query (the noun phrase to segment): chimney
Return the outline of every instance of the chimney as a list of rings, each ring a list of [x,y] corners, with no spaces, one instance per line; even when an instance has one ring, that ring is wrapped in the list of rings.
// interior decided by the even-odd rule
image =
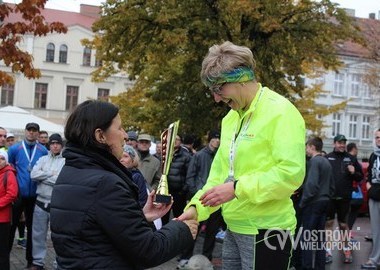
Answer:
[[[355,9],[344,8],[344,10],[348,16],[353,17],[355,17]]]
[[[374,13],[369,13],[369,19],[371,19],[375,20],[376,18],[376,14]]]
[[[96,18],[100,18],[101,14],[101,7],[99,6],[88,5],[84,4],[80,4],[80,14],[91,17]]]

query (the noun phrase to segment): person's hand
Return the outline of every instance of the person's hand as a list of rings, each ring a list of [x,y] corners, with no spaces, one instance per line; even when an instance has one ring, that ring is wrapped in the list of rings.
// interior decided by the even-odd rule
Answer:
[[[366,187],[368,191],[371,187],[371,183],[370,182],[366,182]]]
[[[218,206],[235,198],[234,182],[229,182],[214,187],[205,192],[199,199],[204,206],[209,206],[214,207]]]
[[[197,235],[199,223],[197,221],[193,220],[186,220],[182,221],[189,227],[191,233],[194,240],[195,240],[195,239]]]
[[[190,206],[183,214],[176,218],[174,219],[177,220],[182,221],[189,220],[193,220],[197,221],[197,216],[198,216],[196,208],[194,206]]]
[[[148,196],[147,202],[143,208],[143,211],[146,218],[149,222],[151,222],[163,216],[168,212],[169,212],[173,203],[173,199],[172,199],[170,204],[155,203],[153,202],[155,194],[155,190],[152,190]]]
[[[348,165],[347,168],[350,174],[354,174],[355,172],[355,167],[352,165]]]

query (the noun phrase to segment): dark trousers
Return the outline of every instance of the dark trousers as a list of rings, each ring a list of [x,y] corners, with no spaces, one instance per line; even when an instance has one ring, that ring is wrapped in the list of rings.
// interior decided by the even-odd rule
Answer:
[[[202,224],[206,224],[205,238],[204,240],[202,254],[207,257],[211,262],[212,258],[212,255],[214,247],[215,247],[216,237],[215,237],[217,233],[219,228],[222,227],[225,229],[226,225],[225,224],[221,213],[221,209],[219,209],[219,210],[210,215],[209,219]],[[187,248],[181,255],[181,259],[189,259],[191,258],[193,254],[193,250],[195,245],[196,239],[195,239],[192,245]],[[201,226],[201,224],[200,223],[198,230],[199,233]]]
[[[10,230],[11,226],[10,222],[6,222],[8,223],[0,223],[0,269],[3,270],[9,270],[10,268],[10,250],[8,244],[10,236]]]
[[[303,235],[310,235],[312,231],[316,230],[320,233],[314,234],[318,237],[316,238],[318,248],[315,252],[315,263],[313,268],[313,250],[310,248],[302,250],[302,269],[307,270],[311,269],[320,270],[325,270],[325,257],[326,252],[322,248],[323,244],[325,241],[325,237],[324,230],[325,232],[326,214],[326,210],[329,204],[329,200],[323,200],[312,203],[308,205],[303,208],[302,222],[303,230]],[[311,248],[311,245],[307,246]]]
[[[302,210],[299,206],[300,199],[299,195],[297,198],[292,198],[293,202],[293,205],[295,212],[297,223],[295,231],[295,236],[297,236],[302,223]],[[293,246],[293,250],[292,254],[291,261],[290,265],[294,267],[298,270],[300,270],[302,267],[302,256],[300,248],[296,246]]]
[[[183,212],[184,209],[186,205],[186,193],[182,192],[176,192],[168,190],[173,198],[173,204],[171,209],[173,212],[173,216],[176,217],[180,216]],[[168,213],[161,218],[163,226],[169,222],[170,214],[171,211],[168,212]]]
[[[22,197],[20,201],[14,204],[13,208],[12,217],[12,222],[9,245],[10,250],[12,248],[15,236],[15,233],[18,226],[20,217],[23,211],[25,215],[25,222],[27,230],[27,238],[26,255],[27,265],[31,265],[33,261],[32,250],[32,233],[33,215],[36,197]]]
[[[222,227],[226,230],[226,226],[225,224],[222,216],[221,209],[219,209],[219,210],[210,215],[209,219],[205,222],[206,226],[205,236],[202,253],[205,256],[211,261],[212,259],[212,255],[215,245],[216,239],[216,235],[220,227]]]
[[[351,203],[350,207],[350,211],[348,217],[348,226],[351,231],[352,229],[354,224],[358,215],[359,215],[360,207],[361,209],[362,204],[353,204]]]

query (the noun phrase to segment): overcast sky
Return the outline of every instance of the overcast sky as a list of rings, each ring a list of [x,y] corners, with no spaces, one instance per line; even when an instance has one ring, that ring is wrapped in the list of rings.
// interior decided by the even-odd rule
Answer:
[[[356,10],[355,14],[357,18],[358,17],[368,18],[368,13],[376,13],[376,18],[379,19],[380,4],[380,0],[331,0],[334,2],[339,3],[342,8],[351,8]],[[46,6],[48,8],[64,10],[73,11],[79,12],[79,7],[81,3],[85,4],[96,5],[100,5],[101,2],[104,2],[104,0],[48,0]],[[21,2],[19,0],[4,0],[4,2],[15,3]]]

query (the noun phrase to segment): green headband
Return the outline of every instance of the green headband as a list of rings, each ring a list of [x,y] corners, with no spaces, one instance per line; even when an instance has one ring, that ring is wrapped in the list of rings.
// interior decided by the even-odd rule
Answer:
[[[208,76],[204,82],[206,86],[211,87],[209,86],[216,85],[225,83],[236,82],[240,82],[240,83],[254,80],[256,78],[252,69],[247,67],[238,67],[228,72],[224,72],[218,77],[212,77]]]

